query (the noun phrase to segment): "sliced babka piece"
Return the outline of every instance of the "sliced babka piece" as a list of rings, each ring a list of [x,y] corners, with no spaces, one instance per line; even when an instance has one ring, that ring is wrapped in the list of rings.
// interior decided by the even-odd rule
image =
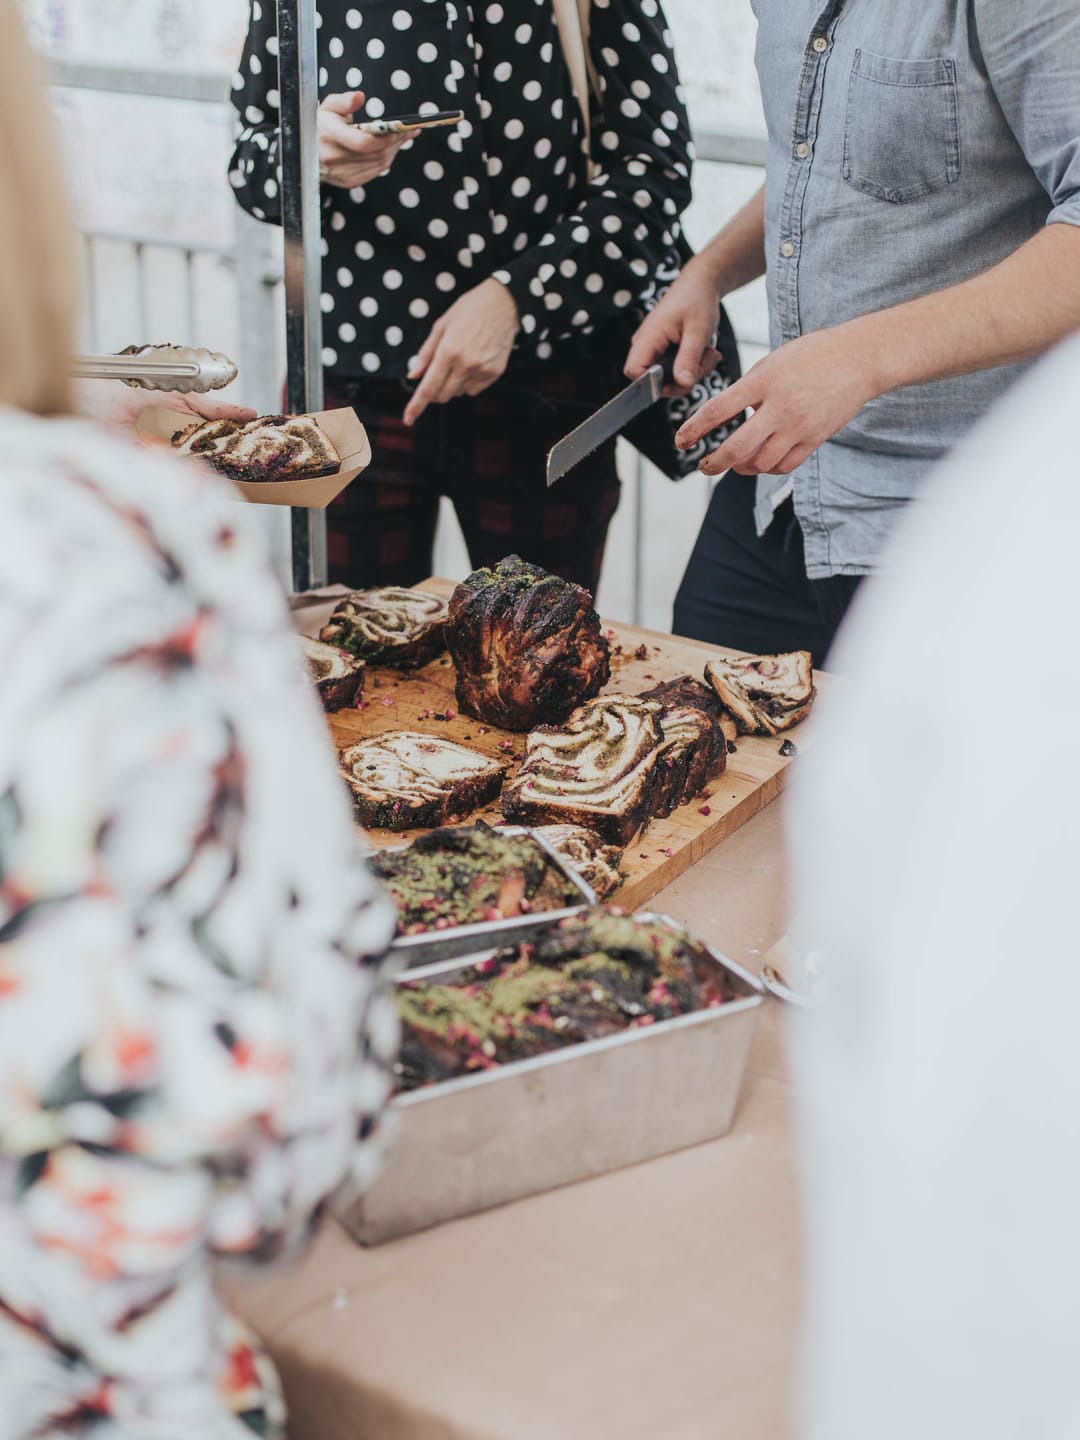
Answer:
[[[376,664],[403,670],[411,670],[427,664],[443,651],[448,601],[427,591],[394,587],[381,587],[352,593],[340,601],[320,633],[320,639]]]
[[[601,696],[576,709],[562,727],[539,727],[527,737],[524,764],[504,794],[502,806],[505,817],[525,824],[572,823],[594,829],[607,843],[626,846],[650,818],[659,777],[657,762],[665,739],[660,722],[661,704],[634,695]]]
[[[543,723],[561,724],[576,706],[596,695],[610,677],[610,652],[589,592],[513,555],[488,568],[476,571],[457,587],[451,599],[445,640],[457,670],[457,700],[462,711],[491,725],[521,732]]]
[[[643,693],[642,699],[658,701],[662,707],[660,718],[665,743],[659,760],[660,782],[654,804],[654,814],[663,817],[700,794],[707,784],[723,772],[727,758],[727,744],[721,724],[721,705],[714,691],[690,675],[662,683]]]
[[[497,797],[508,766],[451,741],[417,732],[399,730],[366,739],[342,752],[340,764],[353,795],[357,819],[365,826],[395,831],[438,826],[464,817]]]
[[[363,661],[321,641],[301,635],[300,643],[308,672],[327,711],[334,712],[355,703],[363,688],[365,665]]]
[[[623,851],[619,846],[607,844],[596,831],[583,826],[568,824],[553,824],[536,827],[536,833],[542,836],[556,852],[591,888],[600,900],[607,899],[618,887],[624,878],[620,869]]]
[[[724,706],[733,715],[740,734],[776,735],[796,725],[809,714],[816,692],[813,683],[812,657],[807,650],[782,654],[752,656],[709,662],[704,674]]]
[[[233,479],[248,482],[278,482],[314,478],[335,473],[340,468],[341,460],[332,444],[314,416],[261,416],[247,423],[228,420],[214,420],[197,422],[172,435],[172,444],[180,453],[200,457]]]

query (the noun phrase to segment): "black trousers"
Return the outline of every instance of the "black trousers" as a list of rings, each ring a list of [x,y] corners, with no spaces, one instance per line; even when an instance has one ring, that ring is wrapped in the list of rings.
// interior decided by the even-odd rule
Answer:
[[[674,604],[674,634],[755,653],[779,653],[803,649],[811,652],[816,666],[824,665],[834,637],[863,576],[839,576],[813,581],[806,576],[802,533],[790,498],[780,506],[765,536],[758,537],[754,521],[755,479],[730,473],[717,484]]]

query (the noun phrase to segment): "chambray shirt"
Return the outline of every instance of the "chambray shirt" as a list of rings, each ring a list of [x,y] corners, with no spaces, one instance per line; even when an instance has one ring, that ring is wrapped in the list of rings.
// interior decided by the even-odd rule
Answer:
[[[1080,0],[751,0],[758,20],[757,61],[769,136],[766,205],[767,280],[772,345],[962,282],[1005,259],[1049,222],[1080,224]],[[811,578],[870,572],[900,509],[913,497],[927,471],[1003,393],[1022,367],[1015,365],[892,392],[875,400],[793,474],[795,508],[805,536],[807,572]],[[763,531],[793,479],[764,476],[758,480],[757,521]]]

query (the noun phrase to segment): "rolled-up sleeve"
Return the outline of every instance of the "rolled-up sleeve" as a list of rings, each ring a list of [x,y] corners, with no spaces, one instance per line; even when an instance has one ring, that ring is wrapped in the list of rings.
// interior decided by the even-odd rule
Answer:
[[[1080,225],[1080,5],[1070,0],[976,0],[975,8],[979,42],[987,70],[1000,106],[1028,161],[1054,205],[1047,222]]]

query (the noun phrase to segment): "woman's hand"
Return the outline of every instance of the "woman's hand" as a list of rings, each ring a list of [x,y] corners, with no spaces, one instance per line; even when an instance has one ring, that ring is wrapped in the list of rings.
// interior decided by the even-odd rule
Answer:
[[[124,428],[131,426],[143,410],[152,407],[171,409],[190,422],[199,419],[228,419],[244,422],[256,418],[256,410],[208,395],[134,389],[113,381],[83,381],[80,386],[83,411],[107,424]]]
[[[386,173],[402,144],[411,138],[409,132],[387,136],[371,135],[350,123],[352,115],[364,105],[365,97],[362,91],[328,95],[321,103],[318,113],[318,145],[320,180],[324,183],[347,189],[357,188]]]
[[[478,395],[504,374],[520,325],[516,303],[506,287],[491,277],[459,298],[434,325],[409,372],[409,380],[422,379],[403,413],[404,424],[412,426],[430,403],[445,403],[459,395]]]
[[[717,283],[709,268],[699,261],[691,260],[667,293],[647,316],[634,335],[625,368],[625,375],[634,380],[672,349],[678,347],[673,369],[675,384],[665,391],[670,394],[684,394],[715,368],[720,353],[714,348],[720,317],[720,298]]]
[[[842,429],[882,390],[877,383],[873,352],[863,342],[858,321],[837,327],[814,332],[787,343],[754,365],[743,378],[697,410],[675,435],[676,444],[684,450],[749,407],[754,414],[699,466],[703,473],[717,476],[730,469],[740,474],[790,474],[822,444]]]

